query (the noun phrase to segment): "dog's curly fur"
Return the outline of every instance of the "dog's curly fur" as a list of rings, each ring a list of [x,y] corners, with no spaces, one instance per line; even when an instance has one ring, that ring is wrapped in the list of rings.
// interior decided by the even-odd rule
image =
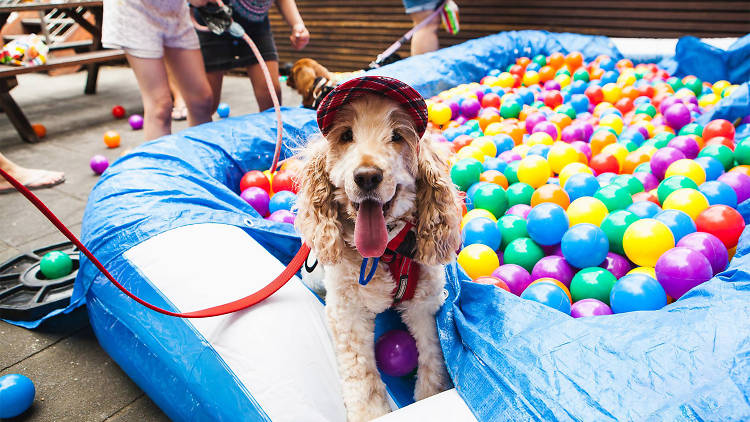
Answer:
[[[390,307],[395,283],[385,265],[380,266],[369,284],[361,286],[358,280],[362,258],[354,245],[354,228],[359,202],[374,195],[383,206],[385,222],[389,228],[389,238],[399,231],[405,221],[414,221],[417,235],[416,261],[421,267],[420,277],[414,298],[397,304],[396,308],[416,341],[419,352],[415,399],[423,399],[446,389],[449,383],[437,334],[435,315],[443,301],[441,296],[445,281],[443,265],[452,260],[460,243],[460,205],[458,193],[449,178],[445,161],[441,159],[427,136],[420,139],[408,114],[395,101],[376,95],[366,95],[356,99],[337,112],[335,126],[326,137],[311,141],[302,156],[307,160],[299,179],[296,226],[325,269],[326,312],[338,360],[344,399],[350,421],[366,421],[389,412],[384,385],[376,367],[374,351],[374,320],[376,315]],[[355,170],[363,166],[383,169],[383,179],[374,192],[362,193],[354,180]]]
[[[304,107],[311,107],[315,99],[313,93],[313,88],[316,78],[321,77],[331,81],[335,79],[334,75],[316,61],[308,58],[303,58],[295,62],[287,79],[287,85],[291,88],[297,90],[302,97],[302,103]]]

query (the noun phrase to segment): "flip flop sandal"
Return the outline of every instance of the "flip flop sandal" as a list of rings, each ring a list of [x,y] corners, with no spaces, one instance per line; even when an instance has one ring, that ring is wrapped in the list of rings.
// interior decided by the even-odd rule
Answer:
[[[171,114],[171,117],[173,121],[183,121],[187,119],[187,116],[188,112],[186,107],[174,107]]]

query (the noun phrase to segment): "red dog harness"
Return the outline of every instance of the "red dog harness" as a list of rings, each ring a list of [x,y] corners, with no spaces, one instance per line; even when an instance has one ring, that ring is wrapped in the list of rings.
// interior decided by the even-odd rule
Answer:
[[[416,236],[413,230],[413,224],[407,221],[401,230],[387,245],[384,254],[379,258],[374,259],[372,266],[367,276],[365,276],[365,272],[369,259],[364,257],[360,271],[360,284],[364,285],[368,284],[375,272],[380,261],[388,264],[389,270],[396,285],[392,293],[393,297],[393,304],[395,305],[403,301],[412,299],[416,290],[420,272],[420,265],[412,260],[416,250]]]

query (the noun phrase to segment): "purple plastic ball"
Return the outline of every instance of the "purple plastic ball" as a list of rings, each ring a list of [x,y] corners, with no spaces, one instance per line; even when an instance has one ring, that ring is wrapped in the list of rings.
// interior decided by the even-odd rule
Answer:
[[[128,121],[130,125],[133,130],[139,130],[143,128],[143,122],[144,124],[143,117],[138,114],[134,114],[129,117]]]
[[[664,147],[655,152],[651,159],[650,164],[651,169],[654,176],[661,180],[664,178],[667,168],[674,162],[680,159],[685,159],[686,157],[684,153],[676,148],[668,147]]]
[[[692,159],[696,158],[701,149],[695,139],[689,136],[677,136],[670,140],[667,146],[680,150],[688,159]]]
[[[593,298],[589,298],[576,301],[571,308],[571,317],[576,318],[605,315],[609,315],[613,314],[611,308],[605,303]]]
[[[524,204],[516,204],[511,207],[507,210],[506,215],[514,215],[526,220],[528,215],[532,208],[531,206]]]
[[[592,153],[591,149],[590,144],[587,143],[583,141],[575,141],[570,144],[577,150],[577,151],[583,153],[587,158],[589,160],[591,159]]]
[[[653,189],[658,187],[659,181],[652,173],[647,172],[643,171],[633,173],[633,176],[641,182],[644,186],[644,190],[648,192]]]
[[[532,281],[531,275],[529,273],[525,268],[515,264],[504,264],[495,269],[491,275],[505,282],[509,288],[511,293],[519,296]]]
[[[459,104],[455,101],[449,101],[445,104],[447,104],[451,110],[452,114],[451,116],[451,120],[454,120],[460,116],[461,108]]]
[[[531,275],[533,281],[541,278],[549,277],[557,280],[569,287],[574,274],[574,270],[563,257],[554,255],[550,256],[547,256],[539,260],[534,266]]]
[[[695,232],[684,236],[678,242],[676,246],[691,249],[704,255],[708,260],[712,268],[713,276],[723,271],[727,268],[729,262],[729,258],[727,249],[720,239],[712,234],[703,232]]]
[[[712,266],[706,257],[701,253],[691,249],[683,247],[676,247],[664,253],[657,261],[655,268],[657,280],[662,286],[667,294],[673,298],[678,299],[689,290],[709,280],[713,275]]]
[[[646,139],[650,138],[650,136],[648,130],[644,127],[639,125],[634,127],[643,135],[644,139]]]
[[[100,175],[109,167],[109,161],[105,156],[101,155],[96,155],[91,158],[90,163],[90,167],[95,174]]]
[[[632,268],[630,262],[624,257],[618,254],[612,252],[608,252],[604,262],[599,266],[606,269],[609,271],[618,279],[626,275]]]
[[[750,197],[750,177],[743,173],[736,171],[730,171],[719,176],[717,180],[726,184],[733,188],[737,195],[738,205]]]
[[[571,143],[577,141],[584,141],[584,129],[577,125],[569,125],[562,130],[561,136],[561,140],[567,143]]]
[[[666,98],[660,103],[659,108],[660,113],[664,114],[667,109],[671,106],[678,103],[682,102],[677,98],[673,96],[670,96]]]
[[[554,80],[549,80],[544,83],[544,89],[548,91],[558,91],[562,88],[561,87],[560,83]]]
[[[244,200],[254,208],[260,215],[264,217],[268,215],[269,211],[269,206],[270,198],[267,192],[261,188],[252,186],[246,189],[242,192],[240,196]]]
[[[291,211],[283,209],[279,209],[270,214],[267,219],[272,221],[285,223],[294,224],[295,216]]]
[[[476,117],[481,109],[481,105],[479,101],[475,99],[471,98],[467,98],[461,103],[461,107],[462,115],[468,119]]]
[[[508,163],[521,160],[523,158],[517,152],[511,151],[504,151],[498,155],[498,158],[507,163]]]
[[[536,112],[526,117],[525,123],[526,133],[533,133],[533,130],[536,125],[541,122],[546,121],[546,118],[544,114],[540,112]]]
[[[375,355],[378,368],[384,373],[391,376],[405,376],[412,372],[417,367],[418,361],[418,352],[415,340],[407,331],[401,330],[392,330],[383,334],[375,343]]]
[[[485,94],[483,90],[477,90],[474,92],[476,96],[478,101],[481,103],[482,99],[484,95]]]
[[[583,122],[579,124],[576,124],[581,127],[583,129],[584,133],[584,137],[583,141],[588,142],[592,135],[593,135],[594,129],[592,124],[585,122]]]
[[[558,134],[558,130],[555,124],[547,121],[543,121],[536,124],[533,129],[532,133],[540,132],[544,132],[550,135],[553,140],[557,140]]]
[[[680,129],[691,121],[691,116],[690,111],[683,103],[679,102],[672,105],[667,108],[663,115],[666,122],[669,126],[676,130]]]

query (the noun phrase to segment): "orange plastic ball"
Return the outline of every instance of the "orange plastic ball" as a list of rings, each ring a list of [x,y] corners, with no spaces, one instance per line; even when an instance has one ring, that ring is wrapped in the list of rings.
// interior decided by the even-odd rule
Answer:
[[[480,115],[478,119],[479,124],[480,128],[483,132],[489,124],[501,121],[501,116],[495,112],[489,111],[490,112],[485,112]]]
[[[46,136],[47,132],[46,127],[42,124],[32,124],[31,126],[33,130],[38,138],[42,138]]]
[[[622,166],[622,173],[627,174],[632,174],[637,166],[641,164],[650,161],[650,156],[646,151],[642,150],[637,150],[628,154],[623,161]]]
[[[570,204],[569,196],[566,191],[557,185],[551,184],[545,184],[536,189],[532,195],[530,203],[532,207],[536,206],[542,203],[554,203],[560,206],[564,209],[567,209]]]
[[[590,144],[592,156],[599,154],[602,150],[606,146],[617,142],[617,136],[609,131],[607,130],[602,130],[593,134],[590,139]]]
[[[121,141],[119,133],[115,131],[106,131],[103,138],[104,142],[108,148],[115,148],[119,147]]]
[[[583,55],[579,52],[570,52],[565,58],[565,62],[571,72],[579,68],[583,63]]]
[[[558,126],[558,128],[563,129],[567,127],[572,123],[572,119],[568,115],[561,113],[555,113],[549,117],[548,121],[552,122]]]
[[[555,69],[559,69],[561,67],[565,64],[565,57],[562,53],[556,52],[557,53],[552,53],[547,59],[547,64]]]
[[[549,66],[544,66],[540,68],[538,72],[540,81],[545,82],[551,80],[555,77],[555,70],[553,67]]]
[[[480,181],[488,182],[499,185],[505,189],[507,189],[509,185],[506,177],[503,173],[496,170],[487,170],[480,174]]]

